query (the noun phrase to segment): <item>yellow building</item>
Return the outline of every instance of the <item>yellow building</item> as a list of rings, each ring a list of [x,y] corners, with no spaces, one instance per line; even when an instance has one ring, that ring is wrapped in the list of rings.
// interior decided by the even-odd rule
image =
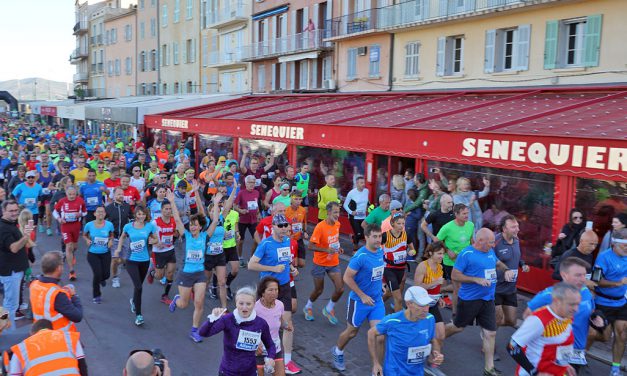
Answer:
[[[342,6],[337,10],[336,17],[328,21],[334,26],[328,38],[337,43],[337,78],[341,91],[380,90],[401,90],[548,85],[597,84],[622,82],[626,71],[627,51],[620,37],[627,32],[627,25],[622,18],[627,12],[627,1],[621,0],[453,0],[416,0],[393,5],[374,7],[352,5],[342,16]]]

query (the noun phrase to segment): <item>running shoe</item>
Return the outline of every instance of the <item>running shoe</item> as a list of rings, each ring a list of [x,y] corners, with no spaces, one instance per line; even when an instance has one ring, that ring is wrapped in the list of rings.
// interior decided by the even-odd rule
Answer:
[[[69,280],[72,281],[76,281],[76,275],[75,271],[70,271],[69,274]]]
[[[154,270],[151,263],[150,270],[148,272],[147,276],[147,280],[148,284],[153,284],[154,282]]]
[[[226,297],[227,295],[227,300],[232,301],[234,298],[234,296],[232,292],[230,287],[227,287],[227,292]]]
[[[120,284],[119,277],[114,277],[112,280],[112,287],[115,288],[120,288]]]
[[[337,346],[334,346],[331,350],[333,357],[333,363],[335,368],[340,371],[344,371],[346,370],[344,358],[344,354],[336,354]]]
[[[322,313],[328,320],[332,325],[337,325],[338,321],[335,315],[334,310],[328,311],[327,312],[326,306],[325,306],[322,311]]]
[[[174,313],[177,307],[176,302],[180,299],[180,295],[176,294],[169,305],[169,311],[173,313]]]
[[[20,310],[24,310],[28,309],[29,306],[28,303],[24,303],[20,304],[20,305],[18,309]]]
[[[164,303],[163,304],[169,305],[173,302],[172,301],[171,299],[169,299],[168,295],[165,294],[161,296],[160,302]]]
[[[198,328],[192,328],[190,332],[189,336],[194,342],[198,343],[202,342],[202,338],[199,334],[198,332]]]
[[[38,232],[40,233],[44,233],[45,229],[43,225],[39,225],[38,228]]]
[[[133,299],[134,298],[130,298],[129,302],[130,304],[130,309],[132,313],[135,313],[135,305]]]
[[[610,372],[610,376],[623,376],[623,374],[620,369],[619,367],[612,367],[612,368]]]
[[[493,367],[493,368],[489,370],[485,370],[485,368],[483,374],[485,376],[501,376],[503,375],[501,371]]]
[[[53,234],[53,232],[51,228],[48,228],[46,231],[47,236],[52,236]]]
[[[102,299],[99,295],[99,297],[96,297],[92,299],[92,302],[96,304],[100,304],[102,303]]]
[[[247,264],[245,260],[242,258],[239,259],[240,268],[247,268]]]
[[[303,312],[307,321],[314,321],[313,310],[310,308],[305,307],[304,309],[303,307]]]
[[[142,315],[137,315],[135,321],[135,325],[140,326],[144,324],[144,319]]]
[[[161,285],[166,285],[167,281],[166,277],[164,276],[160,281]]]
[[[208,295],[211,299],[216,300],[218,298],[217,295],[217,288],[211,287],[208,291]]]
[[[301,373],[303,371],[292,361],[291,361],[285,365],[285,373],[289,375],[292,375]]]
[[[20,320],[24,318],[25,318],[25,314],[18,310],[17,312],[16,310],[15,316],[15,320]]]

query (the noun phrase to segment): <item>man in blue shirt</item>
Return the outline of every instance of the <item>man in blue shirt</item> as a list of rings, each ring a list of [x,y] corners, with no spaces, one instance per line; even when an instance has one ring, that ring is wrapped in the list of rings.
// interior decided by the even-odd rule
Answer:
[[[90,168],[88,170],[86,183],[80,186],[80,194],[83,198],[86,204],[87,214],[85,218],[85,224],[95,220],[95,210],[100,206],[104,206],[104,195],[106,191],[106,187],[103,183],[96,180],[96,171]]]
[[[495,303],[494,302],[497,279],[497,268],[504,271],[504,281],[512,281],[517,270],[509,270],[505,264],[498,260],[493,250],[495,243],[495,234],[487,228],[482,228],[476,234],[473,244],[463,249],[456,258],[454,267],[451,275],[452,280],[461,284],[458,295],[457,313],[452,322],[446,325],[446,337],[462,332],[465,327],[476,322],[482,328],[481,332],[483,341],[484,357],[484,376],[498,376],[502,373],[494,367],[494,350],[496,331]]]
[[[37,173],[34,171],[28,171],[26,174],[26,181],[17,185],[11,193],[17,200],[19,204],[31,211],[33,215],[34,225],[38,224],[38,212],[40,197],[42,193],[42,188],[40,184],[36,183],[36,179]]]
[[[409,375],[420,376],[424,375],[424,368],[428,358],[432,364],[441,365],[444,359],[442,354],[436,351],[431,351],[435,338],[435,319],[429,312],[430,304],[435,303],[424,288],[417,286],[412,286],[405,293],[404,298],[407,308],[403,310],[386,316],[375,326],[368,331],[368,347],[373,364],[372,375]],[[385,358],[382,366],[377,343],[385,340]]]
[[[382,279],[385,266],[383,258],[384,253],[381,247],[382,235],[380,226],[376,224],[368,224],[364,232],[366,244],[353,255],[344,274],[343,281],[351,290],[349,295],[347,315],[347,327],[340,335],[336,344],[331,351],[334,359],[333,364],[338,371],[345,371],[344,354],[343,350],[350,340],[356,336],[362,323],[367,319],[371,327],[376,326],[385,315],[385,309],[382,297]]]
[[[591,336],[590,346],[594,340],[609,341],[613,329],[614,335],[614,342],[612,348],[612,368],[609,376],[621,376],[620,367],[624,352],[627,336],[627,228],[612,232],[612,247],[599,253],[593,269],[600,269],[602,274],[595,291],[596,295],[595,302],[598,310],[602,312],[609,324],[602,333],[596,333],[596,336]]]

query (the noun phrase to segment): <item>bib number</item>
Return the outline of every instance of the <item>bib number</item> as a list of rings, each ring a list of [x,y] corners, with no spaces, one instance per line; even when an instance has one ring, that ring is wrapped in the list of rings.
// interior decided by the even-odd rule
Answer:
[[[378,281],[382,279],[384,271],[384,265],[382,265],[372,269],[371,280],[372,281]]]
[[[290,247],[281,247],[277,248],[277,258],[279,263],[286,262],[291,262],[291,258]]]
[[[257,187],[261,186],[261,179],[256,179],[255,182],[255,186]]]
[[[225,241],[230,240],[234,238],[234,230],[230,230],[225,232],[224,239]]]
[[[329,243],[329,248],[334,250],[335,251],[339,251],[340,247],[340,243],[339,242]]]
[[[556,363],[559,365],[567,365],[573,355],[573,348],[572,344],[567,346],[558,346],[556,350]]]
[[[42,193],[43,195],[47,195],[51,193],[50,189],[48,188],[42,188]]]
[[[213,255],[218,255],[222,253],[223,251],[223,247],[221,242],[213,242],[209,244],[209,250],[208,254]]]
[[[75,213],[66,213],[65,216],[65,220],[68,222],[73,222],[77,221],[77,214]]]
[[[363,217],[365,216],[365,212],[363,211],[355,211],[354,214],[355,217]]]
[[[130,248],[131,252],[135,253],[140,252],[144,249],[145,245],[145,241],[143,240],[137,240],[139,241],[130,242]]]
[[[258,205],[257,201],[248,201],[247,204],[247,210],[251,211],[255,211],[258,210]]]
[[[431,352],[431,344],[423,346],[411,347],[408,348],[407,359],[407,364],[420,364],[424,363],[427,359]]]
[[[484,278],[487,280],[491,281],[491,283],[495,283],[497,279],[496,269],[487,269],[485,270],[484,271]]]
[[[568,359],[568,363],[573,364],[584,365],[588,364],[585,356],[585,350],[581,349],[573,349]]]
[[[168,245],[168,246],[173,244],[173,237],[172,235],[168,235],[166,236],[162,236],[161,238],[161,242],[166,245]]]
[[[99,246],[106,247],[108,244],[108,240],[110,239],[103,237],[95,237],[93,243],[94,245]]]
[[[393,257],[395,265],[396,264],[401,264],[405,262],[406,262],[407,254],[407,252],[405,251],[398,251],[393,253]]]
[[[293,223],[292,226],[292,232],[296,234],[302,232],[302,228],[303,229],[302,223]]]
[[[87,205],[93,206],[94,205],[98,205],[99,201],[98,197],[87,197]]]
[[[188,250],[187,253],[186,258],[186,262],[193,263],[198,263],[203,261],[203,254],[201,250]]]
[[[26,205],[30,206],[35,205],[36,201],[36,199],[34,198],[25,198],[24,203]]]
[[[256,351],[257,347],[258,347],[261,340],[261,333],[244,330],[240,330],[238,336],[236,344],[236,348],[240,350],[249,351]]]
[[[516,269],[514,270],[513,271],[512,282],[516,282],[517,280],[518,274],[518,270]]]

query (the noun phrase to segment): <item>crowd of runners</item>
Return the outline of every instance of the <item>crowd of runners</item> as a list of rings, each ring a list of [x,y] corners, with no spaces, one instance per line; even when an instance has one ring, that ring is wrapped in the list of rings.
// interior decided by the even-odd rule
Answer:
[[[431,180],[410,171],[404,178],[410,187],[402,199],[382,193],[374,206],[362,175],[354,178],[354,188],[344,197],[339,196],[333,175],[326,175],[323,186],[312,187],[309,162],[277,170],[273,156],[256,156],[246,147],[238,161],[231,153],[198,155],[184,140],[174,151],[166,144],[71,134],[60,127],[1,119],[0,130],[0,201],[16,200],[23,210],[22,227],[33,226],[32,241],[60,232],[67,275],[63,276],[74,283],[91,283],[93,304],[108,303],[105,286],[128,289],[133,323],[143,326],[142,293],[146,284],[162,290],[163,315],[151,313],[150,320],[162,320],[191,305],[193,316],[188,336],[195,343],[223,331],[224,351],[220,375],[296,374],[301,372],[292,353],[297,331],[292,316],[301,313],[308,322],[318,318],[346,328],[329,348],[335,369],[346,370],[344,351],[364,322],[368,322],[368,346],[374,375],[406,375],[439,374],[447,338],[474,324],[480,326],[484,360],[483,375],[501,375],[494,360],[506,351],[519,366],[518,375],[574,375],[586,366],[586,351],[595,340],[613,341],[612,376],[619,375],[627,334],[627,231],[624,214],[617,215],[613,232],[595,260],[586,258],[600,241],[592,230],[581,231],[576,246],[556,261],[561,282],[533,297],[507,349],[494,349],[499,326],[517,326],[517,276],[530,270],[521,256],[518,218],[508,214],[500,217],[494,231],[483,226],[478,201],[490,186],[486,178],[484,192],[473,192],[462,177],[450,191],[440,171]],[[259,274],[259,286],[235,289],[237,277],[245,269]],[[21,318],[25,300],[7,301],[6,286],[4,305],[12,320]],[[306,263],[310,263],[313,291],[303,291],[296,282]],[[93,275],[76,275],[77,254],[86,255]],[[347,287],[349,291],[346,318],[336,317],[335,307]],[[333,285],[333,294],[326,304],[317,303],[327,281]],[[352,249],[343,249],[341,233],[352,233]],[[318,224],[308,225],[308,209],[318,209]],[[122,268],[128,273],[133,286],[122,286],[119,279]],[[441,309],[452,308],[452,322],[444,322]],[[347,215],[352,229],[340,228],[342,211]],[[341,254],[351,257],[344,271],[339,264]],[[214,307],[207,318],[204,309],[208,297]],[[246,237],[250,237],[253,247],[243,247]],[[422,213],[416,222],[416,210]],[[32,277],[25,275],[22,284]]]

